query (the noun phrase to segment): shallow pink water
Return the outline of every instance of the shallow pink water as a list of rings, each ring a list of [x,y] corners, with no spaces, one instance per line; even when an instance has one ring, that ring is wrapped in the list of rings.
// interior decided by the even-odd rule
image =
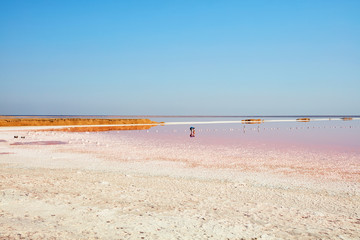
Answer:
[[[9,144],[12,145],[56,145],[67,144],[67,142],[61,141],[35,141],[31,142],[16,142]]]
[[[266,123],[259,125],[225,124],[195,125],[196,130],[195,137],[190,137],[189,126],[184,125],[172,126],[158,126],[149,130],[137,131],[125,131],[96,133],[112,142],[115,150],[104,149],[105,156],[109,151],[114,151],[112,155],[114,160],[159,160],[179,162],[185,163],[189,167],[236,169],[240,171],[275,173],[279,175],[296,176],[303,176],[310,178],[333,180],[344,180],[360,182],[360,127],[358,122],[333,121],[327,122],[300,123],[296,122],[288,123]],[[116,144],[120,144],[121,148],[116,149]]]
[[[254,125],[234,124],[224,124],[194,125],[196,128],[195,138],[191,138],[189,129],[190,125],[164,126],[155,127],[147,131],[131,131],[124,133],[117,132],[125,135],[143,138],[151,140],[162,140],[166,142],[180,143],[195,142],[202,145],[223,146],[254,146],[264,148],[274,148],[278,149],[299,148],[313,150],[348,152],[360,152],[360,121],[329,121],[327,122],[317,122],[301,123],[297,122],[285,123],[266,123]]]

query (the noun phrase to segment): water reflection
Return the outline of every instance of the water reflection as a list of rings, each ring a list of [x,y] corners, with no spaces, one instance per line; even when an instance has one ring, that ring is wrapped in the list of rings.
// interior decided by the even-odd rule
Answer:
[[[348,121],[318,121],[314,120],[306,121],[298,121],[293,118],[292,121],[276,122],[271,122],[265,121],[260,124],[225,123],[207,124],[196,124],[196,120],[190,125],[173,125],[157,126],[147,131],[138,131],[124,133],[137,137],[145,138],[151,141],[156,141],[173,142],[179,144],[187,143],[189,136],[189,126],[196,128],[196,139],[194,138],[195,132],[190,131],[190,137],[195,139],[192,143],[207,145],[235,147],[249,146],[274,148],[278,149],[295,148],[319,149],[324,150],[354,152],[360,152],[360,120]],[[189,121],[189,119],[183,119],[183,121]]]

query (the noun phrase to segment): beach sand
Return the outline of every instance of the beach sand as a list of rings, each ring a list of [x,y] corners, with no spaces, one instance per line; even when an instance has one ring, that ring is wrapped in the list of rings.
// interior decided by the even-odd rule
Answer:
[[[312,153],[310,161],[298,162],[310,158],[310,154],[274,153],[265,152],[256,154],[252,149],[241,149],[244,157],[236,159],[237,165],[233,161],[233,156],[226,156],[226,152],[219,153],[198,145],[199,156],[193,156],[187,145],[157,144],[125,135],[115,140],[95,133],[17,131],[0,130],[0,239],[360,239],[360,189],[358,155],[341,157],[350,159],[345,166],[339,166],[331,156]],[[329,163],[325,164],[316,162],[317,157],[320,161],[329,156]]]

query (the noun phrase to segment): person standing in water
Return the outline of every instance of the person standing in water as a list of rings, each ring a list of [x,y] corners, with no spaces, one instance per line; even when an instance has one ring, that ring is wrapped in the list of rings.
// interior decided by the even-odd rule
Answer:
[[[195,137],[195,128],[194,127],[190,127],[190,137]]]

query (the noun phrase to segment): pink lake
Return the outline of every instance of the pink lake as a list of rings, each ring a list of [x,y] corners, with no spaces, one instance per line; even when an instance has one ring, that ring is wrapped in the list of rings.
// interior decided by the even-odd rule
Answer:
[[[289,148],[299,148],[311,150],[347,152],[360,152],[360,120],[346,121],[333,120],[333,121],[288,122],[267,122],[260,124],[223,123],[223,124],[198,124],[159,126],[147,130],[118,132],[112,134],[125,134],[129,136],[144,138],[151,141],[160,140],[165,142],[182,143],[194,143],[204,145],[236,147],[237,146],[254,146],[264,148],[286,149]],[[177,122],[179,121],[190,122],[204,121],[204,119],[190,118],[175,119],[171,118],[167,119],[161,118],[167,122]],[[213,119],[209,118],[205,121],[217,121],[222,120],[226,121],[241,120],[232,118],[220,118]],[[195,127],[195,137],[190,138],[190,126]],[[155,118],[154,121],[160,121]]]
[[[114,146],[111,155],[115,161],[127,159],[171,161],[184,163],[189,167],[197,167],[231,169],[242,171],[272,173],[283,176],[292,176],[332,180],[342,180],[360,182],[360,121],[354,120],[352,121],[324,121],[267,123],[246,125],[241,123],[205,124],[197,124],[162,126],[154,127],[148,130],[122,131],[114,131],[95,133],[104,139],[108,139]],[[164,120],[176,122],[180,120],[188,122],[204,121],[204,119],[165,119]],[[195,127],[195,137],[190,137],[190,126]],[[109,149],[104,149],[104,155],[108,154]],[[219,118],[207,120],[219,121]],[[158,119],[151,119],[158,122]]]

